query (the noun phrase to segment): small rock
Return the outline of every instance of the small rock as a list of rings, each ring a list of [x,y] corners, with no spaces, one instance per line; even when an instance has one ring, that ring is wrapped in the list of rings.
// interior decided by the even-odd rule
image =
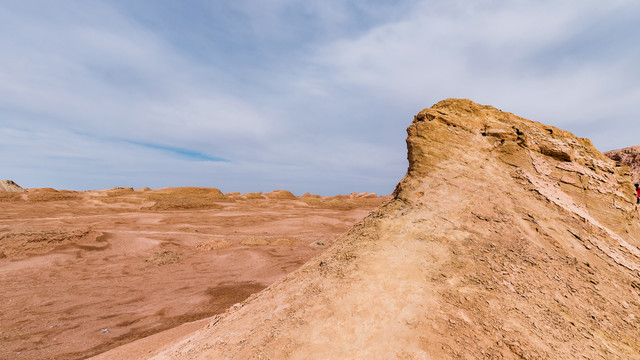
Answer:
[[[103,330],[102,328],[101,333],[105,334],[103,333],[107,333],[110,331],[106,328],[104,329]]]

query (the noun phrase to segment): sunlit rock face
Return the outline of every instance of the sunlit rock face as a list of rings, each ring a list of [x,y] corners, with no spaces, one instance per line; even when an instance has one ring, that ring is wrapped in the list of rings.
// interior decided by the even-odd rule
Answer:
[[[605,155],[615,161],[619,164],[623,164],[629,167],[631,174],[633,184],[640,183],[640,146],[633,146],[631,147],[609,151],[604,153]]]
[[[0,191],[9,192],[23,192],[26,191],[13,181],[11,180],[0,180]]]
[[[448,99],[418,113],[409,127],[407,140],[409,167],[391,199],[351,229],[321,255],[293,273],[211,321],[209,325],[190,336],[158,348],[151,356],[161,359],[243,359],[256,358],[291,359],[476,359],[527,359],[638,358],[640,348],[640,225],[628,166],[620,166],[596,150],[589,140],[578,138],[565,131],[466,100]]]

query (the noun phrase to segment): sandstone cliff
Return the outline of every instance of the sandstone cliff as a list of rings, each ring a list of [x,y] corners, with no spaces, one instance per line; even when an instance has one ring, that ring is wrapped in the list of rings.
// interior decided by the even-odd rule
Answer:
[[[633,183],[640,183],[640,146],[633,146],[626,148],[605,152],[604,154],[615,161],[626,165],[630,167],[632,178]]]
[[[354,227],[321,256],[221,316],[197,332],[146,354],[129,353],[133,357],[164,359],[520,359],[640,359],[640,226],[628,170],[599,153],[587,139],[578,138],[567,132],[466,100],[448,99],[418,113],[408,130],[409,170],[397,187],[393,198]]]

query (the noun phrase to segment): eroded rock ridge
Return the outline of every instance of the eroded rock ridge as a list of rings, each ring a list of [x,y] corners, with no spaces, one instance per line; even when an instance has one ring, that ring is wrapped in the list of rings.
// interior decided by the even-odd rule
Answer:
[[[448,99],[418,113],[407,131],[409,170],[397,187],[393,198],[360,222],[318,258],[215,319],[204,329],[155,351],[154,359],[247,359],[251,358],[300,359],[354,358],[371,359],[441,359],[468,358],[507,359],[640,359],[640,226],[628,167],[620,166],[596,150],[589,140],[578,138],[565,131],[466,100]]]

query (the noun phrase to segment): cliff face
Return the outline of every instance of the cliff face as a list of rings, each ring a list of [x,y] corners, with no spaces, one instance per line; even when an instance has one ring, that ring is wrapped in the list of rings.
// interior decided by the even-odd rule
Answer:
[[[619,163],[629,166],[633,183],[640,183],[640,146],[633,146],[631,147],[609,151],[604,153],[606,156]]]
[[[327,252],[245,302],[237,305],[191,336],[161,348],[154,354],[156,359],[252,358],[297,359],[357,358],[368,359],[486,358],[491,359],[627,359],[640,358],[640,228],[629,172],[598,152],[587,139],[580,139],[567,132],[466,100],[448,99],[418,113],[408,130],[409,169],[389,201],[340,238]]]

